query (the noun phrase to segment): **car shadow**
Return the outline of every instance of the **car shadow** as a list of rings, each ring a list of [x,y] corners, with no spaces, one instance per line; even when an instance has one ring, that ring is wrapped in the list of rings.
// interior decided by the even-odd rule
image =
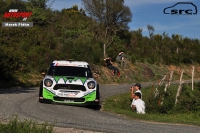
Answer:
[[[37,88],[38,87],[30,87],[32,88],[27,87],[23,88],[24,87],[15,87],[11,88],[0,88],[0,95],[3,94],[16,94],[25,93],[29,93],[34,91],[38,91]]]
[[[91,109],[96,110],[100,110],[101,109],[101,105],[97,105],[93,106],[95,105],[89,105],[91,106],[87,106],[85,107]]]

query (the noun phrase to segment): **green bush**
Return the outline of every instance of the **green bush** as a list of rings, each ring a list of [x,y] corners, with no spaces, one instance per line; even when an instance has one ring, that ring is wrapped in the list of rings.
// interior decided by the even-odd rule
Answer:
[[[174,113],[195,113],[199,111],[200,111],[200,99],[198,94],[200,93],[200,89],[199,85],[200,83],[197,83],[194,88],[194,91],[192,91],[191,84],[184,84],[183,83],[182,88],[179,98],[178,96],[178,101],[176,105],[175,104],[176,97],[178,86],[179,85],[171,85],[168,87],[166,92],[164,92],[165,85],[164,87],[164,85],[157,88],[158,90],[158,94],[159,95],[155,96],[155,87],[153,91],[150,91],[150,88],[145,88],[145,92],[143,92],[145,96],[143,100],[145,101],[146,105],[146,112],[149,113],[169,114]]]
[[[163,86],[157,87],[158,92],[157,95],[155,94],[156,90],[154,87],[153,90],[145,92],[144,92],[145,94],[143,95],[147,95],[146,93],[148,93],[148,95],[147,97],[144,97],[144,99],[146,106],[146,112],[149,113],[156,113],[167,114],[169,110],[170,111],[173,108],[174,104],[174,100],[175,100],[174,96],[174,92],[173,89],[169,89],[174,87],[172,87],[168,88],[166,92],[164,92],[164,84]],[[150,91],[150,95],[149,93]]]
[[[192,92],[191,84],[184,84],[182,88],[181,96],[178,99],[178,104],[173,108],[172,112],[175,113],[195,113],[199,111],[200,111],[200,99],[199,95],[200,91],[200,87],[198,87],[200,83],[197,83],[197,85],[195,85],[195,87],[193,91]]]
[[[149,114],[171,114],[190,113],[199,113],[200,111],[200,96],[199,98],[200,90],[200,83],[198,83],[194,85],[194,91],[192,91],[191,86],[191,84],[183,84],[182,89],[182,90],[179,97],[178,96],[178,101],[176,105],[175,104],[178,85],[173,85],[173,84],[168,87],[166,92],[164,91],[165,85],[164,85],[157,87],[158,92],[156,96],[155,93],[156,87],[150,87],[144,88],[141,90],[143,95],[143,100],[145,101],[146,107],[146,113]],[[109,106],[109,108],[115,108],[116,110],[127,111],[132,111],[130,105],[131,105],[130,92],[127,93],[118,95],[117,95],[107,99],[105,106]]]
[[[37,123],[37,122],[30,120],[30,121],[28,120],[22,121],[16,116],[15,116],[8,122],[10,123],[6,124],[0,123],[0,133],[53,133],[53,125],[48,125],[48,123],[40,124]]]

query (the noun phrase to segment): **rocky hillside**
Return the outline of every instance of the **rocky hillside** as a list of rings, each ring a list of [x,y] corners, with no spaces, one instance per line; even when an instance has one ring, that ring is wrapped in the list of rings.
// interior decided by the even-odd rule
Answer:
[[[173,70],[172,82],[174,80],[179,80],[180,78],[181,72],[183,69],[183,78],[181,79],[185,80],[192,79],[192,71],[193,65],[168,66],[156,65],[141,63],[137,63],[128,65],[126,68],[122,69],[118,63],[114,63],[114,65],[118,68],[120,72],[120,76],[117,75],[113,76],[108,68],[103,65],[100,65],[90,64],[94,77],[98,82],[100,84],[123,84],[127,83],[129,84],[137,82],[147,82],[158,83],[166,74],[166,76],[165,80],[169,80],[170,74]],[[40,82],[43,78],[43,75],[39,73],[30,73],[26,74],[20,75],[15,75],[13,79],[8,81],[9,80],[0,81],[0,88],[4,88],[17,87],[23,86],[27,87],[31,86],[31,87],[35,86],[39,86]],[[200,78],[200,65],[196,64],[195,66],[194,64],[194,77],[195,79]]]
[[[155,65],[142,63],[137,63],[130,65],[126,68],[122,69],[118,63],[114,63],[114,67],[115,66],[119,69],[121,74],[118,77],[117,75],[113,76],[112,77],[111,72],[107,67],[98,65],[90,64],[93,74],[97,81],[101,84],[119,84],[126,83],[145,82],[157,82],[160,80],[166,75],[166,78],[164,79],[168,80],[170,76],[170,74],[173,70],[172,80],[179,80],[182,72],[183,70],[183,74],[182,79],[184,80],[188,79],[187,80],[192,78],[192,75],[193,65],[188,65],[172,66],[174,65],[168,66]],[[200,78],[200,73],[199,75],[200,70],[200,66],[198,65],[194,65],[194,78]]]

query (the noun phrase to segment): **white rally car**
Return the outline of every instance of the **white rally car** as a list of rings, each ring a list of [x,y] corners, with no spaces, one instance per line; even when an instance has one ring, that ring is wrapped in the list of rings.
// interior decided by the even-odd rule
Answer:
[[[53,61],[47,73],[44,78],[41,82],[39,92],[39,102],[44,103],[48,103],[52,102],[68,104],[73,105],[94,105],[99,106],[100,100],[99,86],[98,84],[93,77],[88,63],[87,62],[79,61],[64,61],[60,60],[62,61]]]

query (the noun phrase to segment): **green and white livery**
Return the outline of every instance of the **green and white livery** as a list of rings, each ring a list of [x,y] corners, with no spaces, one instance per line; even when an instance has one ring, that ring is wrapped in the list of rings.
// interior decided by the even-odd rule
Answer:
[[[39,102],[44,103],[48,103],[52,102],[68,104],[73,105],[95,105],[99,106],[100,100],[99,86],[95,79],[93,77],[88,63],[87,62],[77,61],[53,61],[47,73],[42,81],[41,81],[39,93]]]

